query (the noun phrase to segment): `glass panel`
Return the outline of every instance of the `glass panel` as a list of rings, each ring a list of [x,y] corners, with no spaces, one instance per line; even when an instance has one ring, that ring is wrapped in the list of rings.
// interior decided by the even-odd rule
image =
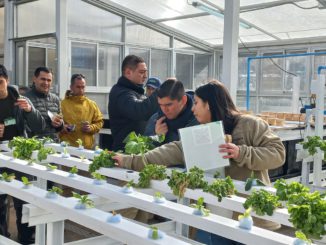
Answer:
[[[176,39],[174,39],[174,47],[175,49],[184,50],[198,51],[202,51],[188,44],[183,42]]]
[[[317,78],[317,71],[319,66],[325,66],[326,64],[326,55],[317,55],[312,57],[315,59],[313,60],[314,64],[313,71],[313,79],[316,80]],[[317,50],[319,51],[315,51],[318,52],[326,52],[326,50]],[[322,72],[325,73],[325,71]]]
[[[183,54],[176,53],[176,78],[182,82],[183,82],[185,88],[188,89],[193,89],[193,55]]]
[[[241,110],[246,110],[246,96],[240,95],[238,95],[237,98],[236,102],[236,106]],[[249,110],[256,114],[257,112],[257,102],[256,104],[257,97],[250,97],[249,106]]]
[[[59,93],[59,90],[57,80],[57,71],[56,60],[57,62],[56,53],[56,49],[53,49],[47,48],[47,61],[46,66],[52,69],[54,75],[53,78],[52,87],[53,85],[53,92],[58,93]]]
[[[85,75],[87,84],[89,86],[96,86],[96,44],[83,43],[77,42],[72,42],[71,53],[71,74],[80,73],[84,75]]]
[[[285,75],[285,90],[288,91],[292,91],[293,89],[293,80],[296,76],[299,78],[300,82],[300,89],[302,92],[307,91],[309,86],[309,82],[306,79],[306,73],[308,61],[309,57],[305,56],[297,56],[293,57],[288,57],[284,58],[285,60],[285,69],[288,73],[284,73]],[[306,51],[300,51],[297,53],[303,53]]]
[[[0,8],[0,54],[3,54],[4,52],[4,8]]]
[[[292,112],[292,98],[288,97],[260,97],[259,100],[259,104],[260,112],[264,111],[283,112]]]
[[[171,39],[167,36],[158,32],[141,25],[140,25],[129,20],[127,20],[126,25],[126,42],[134,44],[141,44],[149,46],[153,46],[160,47],[169,48],[170,40]]]
[[[103,114],[108,114],[108,93],[88,93],[86,89],[86,96],[90,99],[94,101],[95,101],[98,106],[100,110]]]
[[[237,89],[239,91],[247,91],[247,67],[248,65],[247,58],[251,56],[254,56],[254,54],[252,54],[245,57],[239,57],[238,60],[238,67],[239,77]],[[250,83],[249,85],[250,91],[256,91],[257,87],[256,88],[257,82],[257,71],[258,67],[257,64],[258,64],[257,60],[251,60],[250,65]]]
[[[269,91],[267,92],[276,91],[283,91],[283,83],[282,79],[283,77],[282,75],[283,71],[279,68],[283,68],[283,63],[284,59],[282,58],[267,58],[261,60],[262,62],[262,91]],[[265,56],[272,55],[276,55],[276,53],[272,54],[264,54]]]
[[[28,47],[28,84],[29,86],[32,85],[33,81],[32,79],[34,74],[35,69],[41,66],[45,66],[46,65],[45,56],[46,49],[44,48],[32,47]]]
[[[17,29],[16,36],[17,37],[29,36],[55,32],[55,12],[56,8],[55,3],[57,1],[49,0],[44,0],[40,1],[34,1],[23,4],[17,5],[16,9],[17,19],[17,24],[15,25]]]
[[[23,46],[19,46],[16,54],[16,81],[14,82],[20,86],[25,86],[27,81],[25,81],[24,74],[24,48]]]
[[[150,51],[146,49],[134,48],[130,48],[129,51],[129,55],[135,55],[143,58],[144,59],[148,69],[150,68],[149,65],[149,57]],[[148,74],[150,74],[149,72]]]
[[[116,15],[92,5],[79,0],[67,0],[68,20],[68,35],[72,37],[84,38],[94,40],[115,41],[120,42],[122,38],[122,17]]]
[[[108,46],[100,46],[99,49],[99,56],[98,77],[98,86],[108,86],[110,87],[114,85],[117,81],[121,73],[120,72],[120,66],[121,64],[120,59],[121,55],[121,51],[120,47]]]
[[[208,54],[196,54],[195,56],[194,75],[194,80],[195,86],[196,88],[198,84],[199,85],[204,82],[207,82],[211,76],[212,73],[211,68],[211,64],[212,56]]]
[[[164,81],[169,77],[171,76],[170,72],[171,64],[171,51],[163,50],[158,50],[152,49],[151,54],[151,76],[157,77]]]

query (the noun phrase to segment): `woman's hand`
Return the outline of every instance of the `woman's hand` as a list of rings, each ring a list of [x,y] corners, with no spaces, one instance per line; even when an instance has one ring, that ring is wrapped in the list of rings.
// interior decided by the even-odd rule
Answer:
[[[239,157],[239,153],[240,151],[239,146],[236,145],[232,143],[224,143],[226,144],[221,144],[219,147],[219,152],[224,153],[224,152],[228,154],[222,157],[225,159],[230,158],[237,159]]]
[[[113,159],[117,162],[115,162],[115,166],[118,167],[123,168],[123,158],[121,154],[117,154],[111,158]]]

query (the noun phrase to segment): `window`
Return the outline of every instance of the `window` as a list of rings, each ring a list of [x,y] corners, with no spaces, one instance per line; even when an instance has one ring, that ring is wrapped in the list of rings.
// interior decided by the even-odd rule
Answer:
[[[238,76],[239,74],[237,89],[239,91],[247,91],[247,75],[248,57],[251,57],[255,55],[251,54],[253,55],[248,54],[243,57],[239,57],[238,60]],[[249,85],[250,91],[256,91],[257,87],[257,68],[258,60],[254,59],[250,61],[250,78]]]
[[[164,50],[160,50],[152,49],[151,52],[151,70],[150,72],[151,76],[157,77],[164,81],[169,77],[171,76],[170,69],[171,71],[171,51]]]
[[[84,75],[85,75],[88,87],[89,86],[96,86],[96,74],[97,60],[96,51],[97,47],[96,44],[92,44],[76,42],[72,42],[71,53],[71,74],[80,73]]]
[[[99,48],[99,59],[98,64],[99,62],[98,71],[98,86],[108,86],[110,87],[114,85],[117,81],[120,75],[120,63],[121,48],[116,46],[102,45]]]
[[[130,48],[129,51],[129,55],[135,55],[143,58],[146,64],[148,69],[150,69],[149,60],[149,56],[150,52],[149,49],[134,48]]]
[[[193,55],[176,53],[176,78],[181,81],[186,89],[192,89],[193,87]]]
[[[211,78],[211,73],[212,75],[211,68],[211,62],[212,56],[209,54],[196,54],[195,56],[194,75],[194,83],[195,87],[196,87],[202,83],[205,82]]]
[[[262,91],[267,92],[283,91],[283,75],[282,77],[283,70],[282,72],[284,58],[267,58],[261,60],[262,64]],[[264,56],[276,55],[276,53],[272,54],[264,54]]]
[[[288,72],[284,72],[285,80],[285,91],[293,91],[293,84],[295,77],[299,78],[300,86],[300,90],[303,92],[308,90],[309,84],[307,81],[306,72],[309,57],[307,56],[295,56],[291,57],[286,57],[284,58],[285,66],[285,70]],[[295,53],[304,53],[306,51],[298,51],[298,52]],[[293,51],[292,54],[295,54]]]
[[[314,81],[316,78],[317,80],[317,71],[319,66],[325,66],[326,64],[326,54],[322,54],[324,55],[316,55],[312,57],[314,57],[313,62],[313,70],[312,72]],[[326,50],[318,50],[315,52],[326,52]],[[325,72],[324,70],[323,73]]]

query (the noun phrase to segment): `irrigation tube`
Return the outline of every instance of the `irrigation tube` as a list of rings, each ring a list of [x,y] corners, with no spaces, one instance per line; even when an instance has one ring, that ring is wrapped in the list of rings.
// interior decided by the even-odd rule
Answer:
[[[305,53],[291,54],[278,55],[264,56],[248,57],[247,60],[247,73],[246,92],[246,110],[249,111],[250,103],[250,68],[251,60],[259,59],[274,58],[297,57],[295,56],[307,56],[322,55],[326,55],[326,52],[313,52],[309,53]],[[319,66],[318,69],[318,73],[319,75],[322,69],[326,69],[326,66]]]

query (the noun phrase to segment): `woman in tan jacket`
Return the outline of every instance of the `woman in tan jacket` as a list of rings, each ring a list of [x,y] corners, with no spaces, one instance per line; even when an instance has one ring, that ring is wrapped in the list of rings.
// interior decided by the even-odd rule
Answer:
[[[224,126],[225,134],[232,135],[232,143],[227,143],[220,145],[219,151],[224,154],[224,158],[230,158],[230,166],[225,169],[225,173],[231,177],[231,178],[244,181],[249,177],[253,170],[256,177],[260,179],[266,184],[270,184],[268,170],[277,168],[284,164],[285,156],[285,149],[279,137],[274,134],[264,120],[250,115],[242,115],[235,106],[227,89],[221,82],[214,80],[196,89],[194,99],[195,101],[192,110],[199,123],[203,124],[215,121],[222,121]],[[146,153],[144,156],[145,163],[152,163],[170,166],[184,163],[184,159],[183,155],[181,142],[171,142]],[[141,156],[135,155],[128,156],[118,155],[116,159],[118,166],[139,171],[145,166]],[[208,244],[237,244],[229,240],[220,240],[218,236],[211,234],[212,241],[204,241]],[[270,222],[256,222],[255,224],[265,228],[274,230],[280,225]]]

